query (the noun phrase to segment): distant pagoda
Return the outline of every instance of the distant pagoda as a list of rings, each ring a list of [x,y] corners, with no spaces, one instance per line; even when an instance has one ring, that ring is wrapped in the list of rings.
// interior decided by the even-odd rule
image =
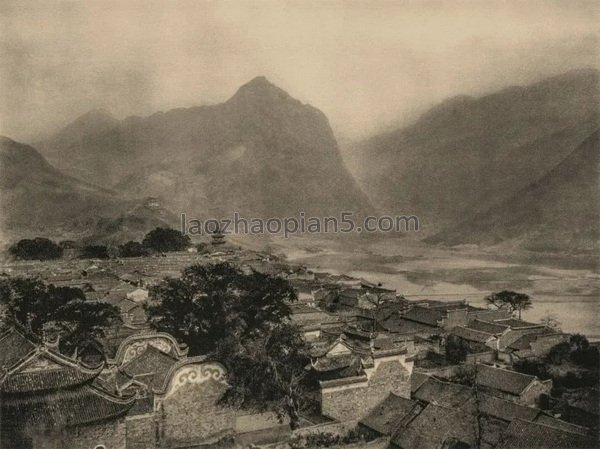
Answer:
[[[217,228],[214,232],[211,233],[211,241],[212,245],[217,246],[225,244],[225,236],[220,229],[221,228]]]

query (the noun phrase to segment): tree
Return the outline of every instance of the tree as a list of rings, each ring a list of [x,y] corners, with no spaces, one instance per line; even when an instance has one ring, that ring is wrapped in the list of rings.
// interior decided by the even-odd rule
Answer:
[[[449,335],[446,342],[446,358],[449,362],[457,364],[465,361],[467,355],[469,351],[468,344],[461,338],[457,336],[453,335]]]
[[[556,315],[550,313],[546,313],[546,315],[540,319],[540,323],[544,325],[550,329],[557,332],[560,332],[561,328],[561,323]]]
[[[34,239],[23,239],[12,245],[9,249],[9,253],[15,257],[26,260],[48,260],[57,259],[61,257],[63,253],[63,248],[49,239],[38,237]]]
[[[120,320],[120,314],[118,308],[109,304],[90,302],[86,301],[83,291],[77,288],[65,287],[56,287],[52,284],[47,285],[38,279],[21,277],[0,279],[0,304],[4,305],[6,318],[9,323],[19,326],[29,334],[42,338],[44,334],[50,331],[60,336],[60,350],[70,352],[84,343],[102,337],[105,329],[113,323]]]
[[[195,245],[197,252],[202,254],[210,252],[209,247],[209,245],[205,242],[201,242]]]
[[[103,245],[88,245],[83,248],[81,253],[80,258],[89,259],[108,259],[109,257],[108,248]]]
[[[546,360],[550,363],[560,365],[564,362],[570,360],[571,350],[571,345],[567,342],[561,342],[551,348],[546,357]]]
[[[289,303],[296,300],[295,292],[289,283],[283,279],[256,272],[247,274],[228,263],[204,265],[194,265],[185,269],[180,278],[166,278],[152,289],[151,300],[145,305],[150,324],[156,328],[168,332],[188,345],[192,354],[197,355],[214,351],[220,341],[233,334],[241,339],[262,331],[282,322],[291,315]]]
[[[63,240],[59,242],[59,246],[64,249],[73,249],[77,248],[77,244],[75,241],[71,240]]]
[[[118,253],[120,257],[139,257],[146,256],[148,253],[147,249],[140,243],[135,241],[129,241],[124,244],[119,246]]]
[[[191,243],[189,236],[183,234],[179,231],[168,228],[161,228],[159,227],[147,233],[142,242],[143,246],[158,252],[163,252],[182,251],[189,247]]]
[[[580,334],[575,334],[570,337],[569,342],[571,350],[570,358],[574,363],[585,368],[598,370],[600,359],[600,352],[597,346],[591,346],[586,337]]]
[[[301,411],[308,406],[306,377],[308,373],[304,368],[309,362],[306,343],[297,327],[289,323],[280,323],[269,329],[264,330],[252,338],[238,339],[234,336],[230,336],[218,345],[214,355],[217,360],[222,360],[228,371],[231,387],[223,400],[237,406],[248,407],[260,410],[274,409],[280,418],[289,417],[292,430],[299,425]]]
[[[512,313],[516,311],[518,312],[518,318],[521,319],[521,314],[522,310],[526,310],[532,307],[531,299],[527,294],[504,290],[500,292],[493,293],[485,297],[485,300],[489,303],[500,309],[504,309],[509,311]]]
[[[231,387],[224,400],[240,405],[264,408],[272,407],[281,415],[289,416],[293,427],[298,424],[298,413],[303,404],[303,380],[306,373],[304,367],[308,360],[304,354],[306,349],[301,333],[289,320],[291,312],[289,304],[296,300],[295,292],[286,280],[256,272],[246,273],[227,263],[196,265],[186,268],[179,279],[167,278],[152,289],[151,300],[145,306],[150,324],[157,329],[168,332],[187,344],[192,355],[210,354],[228,368]]]

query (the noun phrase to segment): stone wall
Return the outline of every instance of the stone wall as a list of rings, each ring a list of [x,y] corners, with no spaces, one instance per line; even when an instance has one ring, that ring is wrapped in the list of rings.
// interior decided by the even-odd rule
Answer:
[[[127,449],[156,449],[157,433],[157,428],[155,419],[153,414],[149,415],[129,417],[126,420]]]
[[[547,355],[554,346],[561,343],[569,340],[569,336],[565,334],[552,334],[538,337],[535,341],[531,342],[531,347],[532,355],[536,357],[543,357]]]
[[[214,436],[233,431],[235,424],[235,417],[232,410],[217,404],[225,391],[225,387],[214,381],[210,380],[201,384],[193,384],[183,387],[163,402],[161,415],[162,439],[168,441],[184,441],[209,439]]]
[[[519,402],[524,405],[531,406],[540,406],[540,395],[550,395],[550,391],[552,390],[552,380],[547,380],[545,381],[536,381],[532,384],[521,394]]]
[[[492,351],[487,352],[483,352],[471,354],[467,354],[465,362],[466,364],[487,363],[493,363],[496,359],[496,353]]]
[[[169,390],[165,397],[160,399],[157,414],[159,425],[159,436],[161,441],[169,443],[184,442],[199,443],[233,433],[235,425],[235,412],[228,407],[218,403],[228,388],[224,380],[224,371],[216,365],[195,365],[183,367],[181,371],[175,374]]]
[[[392,392],[406,398],[410,398],[410,377],[412,370],[412,362],[405,362],[404,356],[393,356],[374,360],[374,367],[365,370],[367,375],[364,381],[330,386],[326,383],[322,385],[321,394],[321,410],[323,415],[342,421],[359,420]]]
[[[4,440],[2,443],[6,448],[15,449],[27,448],[38,449],[112,449],[126,449],[126,437],[125,422],[124,417],[120,419],[71,428],[55,429],[50,429],[46,431],[35,429],[24,429],[23,432],[27,437],[28,443],[14,441],[12,442]]]
[[[321,395],[321,411],[323,415],[342,421],[357,419],[363,416],[369,411],[363,405],[368,393],[368,381],[363,381],[365,382],[332,387],[322,388]]]
[[[107,449],[126,449],[126,429],[125,418],[113,421],[84,426],[66,430],[66,443],[62,448],[75,449],[94,449],[99,446],[103,446]]]

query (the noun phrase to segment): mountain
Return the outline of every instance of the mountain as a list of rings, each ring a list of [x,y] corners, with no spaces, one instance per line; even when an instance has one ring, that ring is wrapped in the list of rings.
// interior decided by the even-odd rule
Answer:
[[[598,200],[600,189],[600,131],[596,131],[586,139],[562,161],[545,175],[499,205],[475,216],[453,229],[442,232],[427,239],[430,243],[441,243],[453,245],[468,243],[491,245],[512,240],[522,248],[532,250],[571,252],[575,254],[597,251],[600,238],[600,204]]]
[[[470,217],[499,205],[545,175],[573,152],[578,145],[598,127],[600,116],[598,106],[599,100],[599,71],[584,69],[573,71],[522,87],[512,87],[478,98],[463,96],[452,98],[429,110],[411,126],[375,136],[359,144],[355,150],[355,174],[361,186],[380,209],[389,213],[416,214],[427,236],[464,222]]]
[[[258,77],[241,87],[229,100],[222,104],[173,110],[144,117],[131,117],[117,122],[105,129],[99,126],[88,127],[89,120],[79,119],[48,141],[41,144],[41,148],[61,169],[115,190],[128,197],[156,196],[161,198],[170,209],[184,212],[191,218],[232,216],[235,211],[248,218],[296,215],[301,211],[314,215],[337,214],[344,209],[358,213],[371,209],[369,202],[346,169],[328,121],[322,112],[295,99],[263,77]],[[113,123],[104,119],[101,124]]]
[[[37,150],[30,146],[16,142],[6,137],[0,136],[0,209],[2,213],[0,220],[0,229],[5,233],[15,237],[34,236],[56,236],[62,238],[69,236],[80,236],[94,233],[97,226],[105,226],[109,223],[119,223],[125,219],[143,221],[146,232],[153,227],[175,221],[173,216],[151,212],[139,213],[140,201],[125,201],[114,192],[66,175],[54,167],[43,158]],[[115,228],[112,233],[117,235],[120,228]]]

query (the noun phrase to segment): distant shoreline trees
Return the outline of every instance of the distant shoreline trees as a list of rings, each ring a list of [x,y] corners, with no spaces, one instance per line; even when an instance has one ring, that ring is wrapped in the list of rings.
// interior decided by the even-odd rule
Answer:
[[[32,239],[22,239],[10,246],[8,250],[9,254],[18,259],[25,260],[38,260],[42,261],[60,259],[63,255],[65,249],[79,249],[77,257],[81,259],[107,259],[114,256],[123,257],[143,257],[155,253],[183,251],[192,246],[190,238],[179,231],[174,229],[157,227],[146,234],[141,242],[131,240],[118,246],[118,248],[109,247],[103,244],[87,244],[83,246],[72,240],[67,240],[57,243],[47,238],[39,237]],[[202,242],[199,246],[206,253],[207,245]]]
[[[53,260],[61,257],[63,253],[63,249],[60,245],[46,238],[38,237],[33,239],[23,239],[12,245],[9,249],[9,253],[16,258],[24,260]]]
[[[183,234],[179,231],[168,228],[162,228],[158,227],[146,234],[142,242],[142,247],[159,252],[165,252],[182,251],[190,247],[191,243],[189,236]]]
[[[118,253],[119,257],[126,257],[124,258],[133,257],[142,257],[148,255],[148,251],[141,243],[134,241],[129,241],[124,244],[120,245],[118,249]]]

